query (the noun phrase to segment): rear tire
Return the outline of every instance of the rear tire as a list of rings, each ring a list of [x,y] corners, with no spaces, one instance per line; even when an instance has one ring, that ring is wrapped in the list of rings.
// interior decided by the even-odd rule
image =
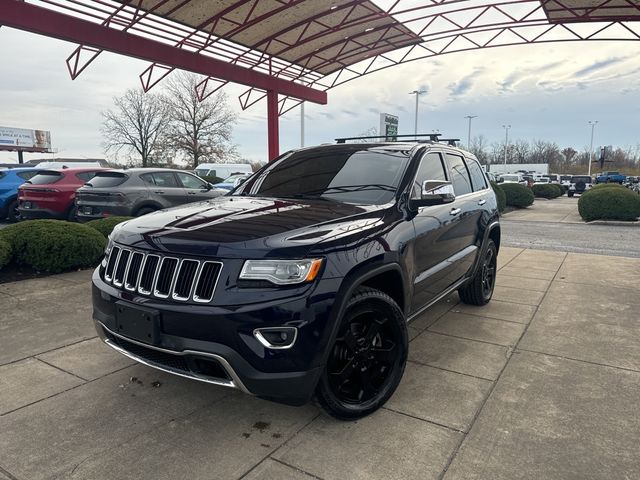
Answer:
[[[408,353],[408,339],[406,323],[403,313],[393,299],[381,291],[366,287],[359,287],[349,301],[340,322],[338,332],[316,390],[316,401],[325,413],[339,420],[355,420],[370,414],[381,407],[395,391],[403,375]]]
[[[7,213],[7,217],[10,222],[18,222],[23,219],[22,218],[19,211],[18,210],[18,199],[11,201],[8,206]]]
[[[574,195],[574,193],[573,192],[569,192],[567,193],[568,197],[573,197]]]
[[[493,240],[489,239],[484,255],[472,280],[466,285],[458,290],[460,298],[463,303],[480,306],[485,305],[490,301],[494,290],[497,268],[497,249]]]
[[[154,212],[156,209],[152,207],[143,207],[136,212],[135,216],[138,217]]]

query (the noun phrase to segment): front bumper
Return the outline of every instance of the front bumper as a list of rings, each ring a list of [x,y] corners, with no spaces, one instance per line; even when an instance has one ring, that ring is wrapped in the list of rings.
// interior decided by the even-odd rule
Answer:
[[[164,304],[115,289],[101,280],[97,269],[93,278],[93,316],[98,334],[106,344],[137,362],[174,374],[200,381],[239,389],[247,393],[271,400],[294,405],[302,405],[310,399],[322,371],[321,363],[316,360],[324,353],[323,333],[327,328],[333,301],[324,300],[313,306],[313,319],[301,312],[308,303],[308,298],[281,301],[278,305],[254,304],[244,310],[207,306]],[[161,319],[158,336],[152,344],[118,334],[115,309],[124,302],[128,305],[160,310]],[[250,333],[254,328],[293,325],[296,319],[306,318],[297,323],[298,337],[293,348],[285,350],[272,350],[265,347]]]

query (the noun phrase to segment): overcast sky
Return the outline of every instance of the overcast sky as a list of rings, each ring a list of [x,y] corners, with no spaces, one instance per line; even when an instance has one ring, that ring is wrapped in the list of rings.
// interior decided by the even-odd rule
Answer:
[[[414,62],[372,74],[329,91],[329,105],[307,105],[306,145],[328,142],[339,136],[356,135],[378,125],[380,112],[399,115],[399,133],[413,133],[414,97],[407,93],[421,87],[429,91],[420,99],[419,130],[428,133],[436,129],[445,135],[467,139],[467,115],[474,115],[472,135],[482,134],[491,141],[504,139],[503,124],[511,124],[510,139],[543,139],[579,149],[588,146],[590,131],[587,120],[598,120],[594,145],[609,144],[625,147],[640,144],[640,59],[638,42],[593,42],[529,45],[452,54]],[[0,74],[0,126],[51,130],[52,145],[62,157],[104,157],[100,132],[101,111],[111,107],[112,97],[139,86],[139,76],[148,63],[105,52],[74,81],[70,79],[64,62],[75,46],[71,44],[3,27],[0,31],[0,45],[4,46]],[[238,111],[239,121],[234,131],[234,141],[244,158],[266,161],[266,105],[263,101],[244,111],[240,110],[237,97],[246,87],[231,85],[225,88],[233,108]],[[298,147],[300,140],[300,119],[299,108],[281,117],[281,151]],[[16,159],[16,154],[3,152],[0,161]],[[35,158],[35,154],[27,154],[26,158]]]

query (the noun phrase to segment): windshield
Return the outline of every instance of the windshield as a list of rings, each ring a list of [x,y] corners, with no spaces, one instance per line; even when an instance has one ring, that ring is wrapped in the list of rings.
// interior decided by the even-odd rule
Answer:
[[[88,185],[97,188],[104,188],[113,187],[121,184],[125,181],[127,177],[124,173],[118,172],[101,172],[103,173],[98,173],[85,185]]]
[[[582,182],[589,183],[591,182],[591,178],[586,176],[575,176],[571,178],[571,180],[573,183]]]
[[[34,176],[26,182],[28,183],[36,185],[51,184],[56,182],[63,178],[63,174],[59,172],[55,172],[41,172]]]
[[[409,159],[409,152],[379,148],[349,146],[348,147],[296,152],[267,167],[259,175],[239,189],[235,194],[256,196],[286,198],[304,198],[337,201],[346,203],[374,205],[387,203],[393,199]]]

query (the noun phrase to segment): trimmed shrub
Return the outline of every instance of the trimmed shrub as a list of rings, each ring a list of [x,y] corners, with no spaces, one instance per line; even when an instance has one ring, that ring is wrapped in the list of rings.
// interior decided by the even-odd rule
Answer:
[[[9,264],[12,258],[12,248],[10,244],[6,241],[0,238],[0,269]]]
[[[551,199],[556,198],[562,195],[562,191],[558,185],[552,184],[536,184],[532,186],[532,191],[535,197]]]
[[[592,189],[582,194],[578,202],[578,209],[581,216],[585,221],[590,221],[599,219],[620,220],[632,221],[640,217],[640,195],[625,188],[617,188],[612,188]]]
[[[527,207],[533,204],[534,200],[534,196],[531,189],[516,183],[503,183],[500,187],[504,192],[506,196],[506,205],[521,208]]]
[[[591,189],[589,190],[596,190],[612,188],[619,188],[626,189],[626,187],[617,183],[600,183],[602,184],[593,185]]]
[[[499,212],[503,212],[505,210],[506,206],[506,196],[504,192],[496,182],[491,182],[491,186],[496,196],[498,207]]]
[[[117,216],[93,220],[84,224],[100,232],[105,238],[109,236],[113,230],[115,226],[120,223],[124,222],[133,218],[134,217]]]
[[[31,220],[12,225],[0,231],[0,238],[11,245],[14,260],[18,263],[30,266],[36,270],[56,273],[75,268],[92,266],[98,263],[103,254],[106,243],[105,237],[98,231],[85,225],[57,220]]]
[[[568,187],[566,185],[558,184],[557,185],[561,191],[561,196],[567,194],[568,190]]]
[[[204,177],[199,177],[201,178],[205,181],[213,185],[214,184],[223,182],[224,179],[216,176],[202,176]]]

